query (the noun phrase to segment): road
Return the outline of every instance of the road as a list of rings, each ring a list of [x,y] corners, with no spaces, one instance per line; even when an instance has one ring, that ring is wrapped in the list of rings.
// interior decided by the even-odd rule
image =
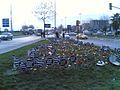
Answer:
[[[0,46],[0,54],[5,53],[12,50],[25,46],[31,44],[40,40],[41,40],[41,37],[36,36],[32,35],[34,36],[23,37],[19,38],[13,38],[13,40],[5,41],[1,41]]]
[[[112,49],[116,48],[120,48],[120,40],[118,39],[104,39],[94,38],[90,38],[86,40],[80,40],[80,41],[93,43],[98,46],[108,46]]]
[[[13,40],[7,41],[2,41],[0,44],[0,54],[5,53],[12,50],[22,47],[26,45],[28,45],[38,41],[41,40],[41,37],[35,36],[33,34],[33,36],[18,38],[14,38]],[[90,38],[86,40],[81,40],[79,41],[94,43],[96,45],[101,46],[105,45],[103,46],[108,46],[113,49],[116,48],[120,48],[120,40],[108,39],[102,39],[94,38]],[[74,37],[73,37],[74,39],[76,38]]]

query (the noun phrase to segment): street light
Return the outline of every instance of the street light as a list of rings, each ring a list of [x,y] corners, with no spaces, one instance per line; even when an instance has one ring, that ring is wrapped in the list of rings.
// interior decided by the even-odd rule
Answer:
[[[54,10],[55,8],[54,13],[54,28],[56,32],[56,0],[54,0]]]
[[[10,28],[12,33],[13,29],[13,25],[12,18],[13,20],[12,15],[12,0],[10,3]]]
[[[82,14],[80,13],[79,12],[80,18],[80,24],[82,22],[81,18]]]
[[[65,15],[65,30],[67,28],[66,25],[66,21],[67,17]]]

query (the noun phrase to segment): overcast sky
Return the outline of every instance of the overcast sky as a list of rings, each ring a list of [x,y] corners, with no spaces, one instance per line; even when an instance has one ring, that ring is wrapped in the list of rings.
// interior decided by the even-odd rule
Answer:
[[[64,25],[70,24],[74,25],[76,20],[78,19],[85,20],[93,19],[97,19],[104,15],[106,15],[110,16],[114,13],[120,12],[120,10],[116,9],[113,9],[111,12],[109,9],[109,4],[111,1],[113,5],[116,6],[120,7],[120,0],[56,0],[57,12],[57,25],[63,24]],[[43,28],[42,21],[39,21],[32,13],[35,9],[35,7],[42,1],[46,1],[44,0],[0,0],[0,20],[1,18],[0,26],[2,29],[2,18],[9,18],[10,16],[10,4],[12,4],[13,18],[13,27],[15,30],[20,29],[21,26],[25,24],[28,25],[32,24],[39,28]],[[48,21],[46,22],[52,24],[52,26],[54,26],[53,21],[54,23],[54,20],[50,20],[50,22]],[[50,0],[53,1],[54,3],[54,0]],[[47,1],[49,0],[45,0]]]

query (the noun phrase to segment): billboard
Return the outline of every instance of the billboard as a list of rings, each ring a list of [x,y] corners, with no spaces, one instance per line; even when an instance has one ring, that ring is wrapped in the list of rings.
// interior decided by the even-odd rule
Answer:
[[[3,18],[2,21],[2,26],[5,27],[9,27],[9,18]]]
[[[70,30],[71,30],[71,25],[67,25],[67,29]]]
[[[51,28],[51,24],[44,24],[44,27],[47,28]]]

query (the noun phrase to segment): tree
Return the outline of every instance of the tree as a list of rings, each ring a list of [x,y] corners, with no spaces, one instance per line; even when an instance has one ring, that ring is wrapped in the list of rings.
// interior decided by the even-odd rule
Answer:
[[[21,30],[24,35],[27,35],[28,33],[28,28],[30,28],[26,25],[23,25]]]
[[[58,25],[58,30],[61,31],[65,28],[63,26],[62,23],[59,27]]]
[[[106,36],[107,30],[107,26],[104,26],[102,30],[102,31]]]
[[[22,28],[22,30],[28,29],[28,26],[27,25],[23,25]]]
[[[113,30],[115,30],[116,33],[120,27],[120,14],[119,13],[115,13],[117,14],[113,14],[115,15],[111,17],[113,18],[110,20],[112,20],[112,24]]]
[[[109,16],[105,15],[104,15],[100,17],[100,20],[104,22],[101,27],[102,32],[106,35],[106,34],[108,31],[109,25],[109,21],[108,23],[109,19]]]
[[[8,32],[8,29],[6,28],[3,30],[6,32]]]
[[[33,25],[29,25],[29,28],[34,29],[35,27]]]
[[[102,15],[100,18],[100,20],[109,20],[109,16],[107,15]]]
[[[49,18],[53,17],[54,13],[55,13],[54,6],[52,2],[41,2],[34,12],[38,19],[43,21],[44,25],[44,38],[45,36],[45,27],[46,19],[51,19]]]

